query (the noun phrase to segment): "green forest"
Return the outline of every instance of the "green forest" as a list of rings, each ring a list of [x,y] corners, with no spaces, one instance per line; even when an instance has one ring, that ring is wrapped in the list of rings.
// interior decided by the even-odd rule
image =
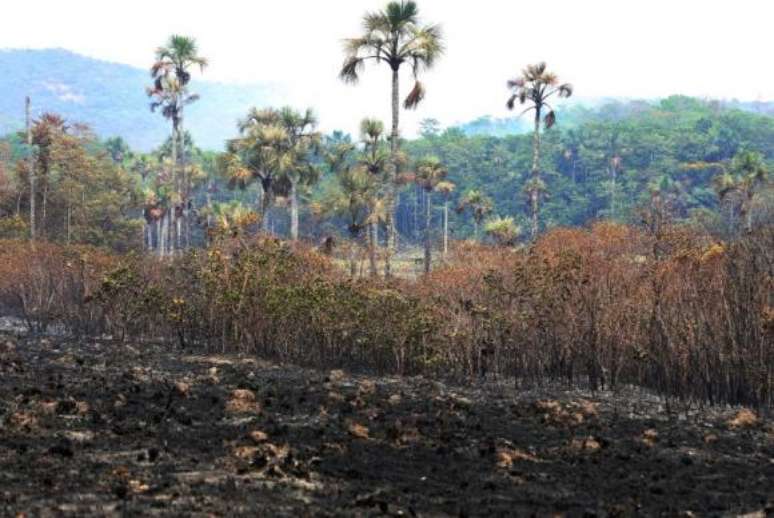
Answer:
[[[774,118],[728,107],[716,102],[676,96],[657,102],[608,103],[596,109],[570,108],[558,111],[558,123],[544,134],[541,167],[545,184],[542,229],[566,226],[581,226],[604,219],[637,224],[642,212],[656,196],[669,205],[670,218],[702,225],[725,236],[738,230],[741,205],[723,200],[723,181],[745,172],[734,169],[734,158],[753,153],[766,165],[774,156]],[[511,217],[521,229],[530,216],[526,190],[532,158],[532,134],[524,133],[501,137],[466,134],[465,127],[440,128],[437,121],[426,119],[419,138],[402,142],[407,172],[426,156],[436,156],[447,170],[448,193],[433,191],[428,197],[416,182],[404,180],[399,187],[395,218],[402,242],[421,245],[428,201],[431,205],[431,222],[437,246],[442,246],[443,206],[448,205],[449,231],[454,239],[476,238],[495,242],[484,230],[487,221]],[[171,143],[163,142],[151,154],[134,151],[119,137],[105,139],[93,134],[83,122],[62,120],[59,137],[91,165],[79,179],[67,176],[65,161],[72,161],[66,154],[48,177],[46,171],[40,176],[50,194],[43,232],[52,240],[89,243],[122,249],[143,247],[140,240],[143,210],[152,209],[156,199],[169,196],[165,176]],[[325,158],[342,146],[365,147],[363,136],[336,133],[319,136],[319,145],[309,156],[315,173],[299,185],[301,238],[314,242],[328,235],[348,238],[348,220],[332,201],[343,193],[339,177]],[[239,207],[257,213],[261,189],[258,181],[236,181],[219,165],[223,152],[198,149],[194,136],[186,133],[187,166],[192,172],[192,211],[198,214],[191,226],[192,237],[199,246],[204,242],[207,214]],[[29,199],[23,159],[28,155],[23,133],[12,133],[1,139],[3,195],[4,237],[20,237],[28,233]],[[772,189],[762,182],[753,195],[750,217],[757,222],[771,221]],[[290,235],[290,212],[284,206],[287,192],[277,190],[282,208],[271,209],[269,219],[276,234]],[[88,207],[71,201],[71,232],[65,229],[68,189],[83,198],[83,191],[90,190]],[[467,209],[464,200],[472,194],[479,193],[484,204],[479,210]],[[99,211],[109,229],[100,229],[100,221],[92,211]],[[34,122],[42,128],[44,120]]]

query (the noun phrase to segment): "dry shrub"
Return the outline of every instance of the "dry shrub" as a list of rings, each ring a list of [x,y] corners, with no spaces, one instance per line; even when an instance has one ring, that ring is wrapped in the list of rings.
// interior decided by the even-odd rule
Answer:
[[[188,348],[241,352],[328,369],[365,369],[381,373],[416,374],[471,380],[481,376],[512,379],[517,385],[556,383],[600,389],[635,383],[678,398],[761,407],[774,405],[774,228],[768,226],[732,242],[718,242],[692,228],[667,225],[652,232],[622,224],[600,223],[586,229],[555,229],[527,248],[513,249],[458,243],[444,266],[418,281],[350,278],[332,259],[305,245],[291,245],[270,237],[218,242],[206,250],[194,250],[171,260],[132,256],[112,257],[91,249],[8,242],[0,248],[0,303],[37,331],[57,323],[72,332],[108,333],[117,337],[169,340]],[[559,421],[571,425],[594,416],[581,405],[561,410]]]
[[[43,332],[56,325],[73,334],[93,334],[101,330],[103,314],[100,306],[89,304],[90,297],[98,288],[101,276],[115,265],[116,258],[95,248],[83,246],[61,246],[43,242],[33,244],[20,241],[1,241],[0,246],[0,306],[3,312],[23,319],[31,332]]]

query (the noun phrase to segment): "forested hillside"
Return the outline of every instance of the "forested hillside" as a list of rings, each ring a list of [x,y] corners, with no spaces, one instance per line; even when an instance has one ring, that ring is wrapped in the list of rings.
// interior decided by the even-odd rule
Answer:
[[[55,112],[71,120],[89,124],[101,137],[121,136],[135,148],[147,151],[166,138],[168,131],[162,119],[150,113],[145,88],[150,85],[150,77],[147,71],[126,65],[103,61],[79,55],[63,49],[41,50],[0,50],[0,124],[0,134],[22,128],[24,123],[24,97],[30,95],[34,103],[34,113]],[[201,145],[210,149],[220,149],[236,121],[251,106],[274,102],[277,97],[271,84],[237,85],[211,82],[204,79],[194,81],[194,90],[209,102],[191,106],[188,123]]]
[[[701,221],[718,229],[725,224],[720,212],[716,181],[724,165],[742,150],[760,152],[767,161],[774,160],[774,118],[709,101],[677,96],[657,102],[608,103],[596,109],[571,108],[559,114],[559,122],[544,134],[544,151],[541,162],[546,188],[544,214],[546,227],[583,225],[593,220],[610,218],[625,222],[638,222],[638,210],[647,206],[656,194],[668,201],[673,218]],[[405,149],[414,159],[429,154],[439,157],[448,169],[448,180],[456,185],[448,197],[450,206],[457,209],[472,190],[491,198],[491,204],[481,222],[493,216],[513,216],[522,221],[527,217],[528,205],[525,190],[532,157],[532,135],[528,133],[506,136],[467,135],[464,128],[440,129],[428,121],[423,137],[405,143]],[[397,220],[402,233],[416,239],[421,233],[424,198],[417,187],[409,186],[402,193]],[[472,211],[450,211],[450,226],[457,237],[472,236],[474,229]],[[436,192],[431,199],[438,208],[444,203],[445,195]],[[440,210],[435,210],[433,218],[440,219]],[[768,205],[774,203],[769,192]]]

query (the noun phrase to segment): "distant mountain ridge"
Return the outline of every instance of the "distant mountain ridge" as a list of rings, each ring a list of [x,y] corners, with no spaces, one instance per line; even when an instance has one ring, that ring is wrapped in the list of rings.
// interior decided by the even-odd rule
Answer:
[[[147,151],[160,145],[169,135],[169,124],[157,113],[151,113],[145,89],[150,83],[149,70],[87,57],[64,49],[0,49],[0,135],[21,129],[24,122],[24,96],[32,96],[33,116],[46,112],[57,112],[72,121],[86,123],[101,137],[121,136],[135,149]],[[206,149],[223,150],[224,141],[235,134],[235,123],[251,106],[284,105],[283,87],[268,82],[249,85],[220,83],[206,80],[206,73],[204,78],[195,77],[191,85],[192,91],[201,95],[201,99],[186,109],[185,128],[191,131],[197,144]],[[494,117],[489,115],[452,125],[468,135],[503,136],[531,131],[531,117]],[[628,113],[628,99],[584,99],[559,108],[561,126],[570,127],[593,113],[591,106],[612,105],[618,105],[622,114]],[[774,116],[774,102],[748,101],[716,101],[724,107]]]
[[[0,134],[21,129],[24,121],[24,97],[29,94],[32,98],[33,116],[46,112],[56,112],[71,120],[88,124],[100,137],[121,136],[134,148],[148,150],[160,145],[169,134],[169,125],[159,113],[151,113],[145,89],[150,83],[149,71],[127,65],[89,58],[63,49],[25,50],[0,50]],[[187,108],[185,126],[195,137],[197,144],[207,149],[222,149],[224,140],[234,134],[236,120],[247,112],[249,107],[276,103],[280,96],[277,87],[270,84],[240,85],[213,82],[195,77],[191,84],[191,90],[201,95],[201,99]]]

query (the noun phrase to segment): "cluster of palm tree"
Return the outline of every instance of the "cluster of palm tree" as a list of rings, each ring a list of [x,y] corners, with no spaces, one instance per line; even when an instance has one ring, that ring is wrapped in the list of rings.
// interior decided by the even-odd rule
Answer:
[[[321,135],[315,130],[317,121],[310,109],[300,113],[291,108],[252,109],[238,125],[239,135],[227,143],[227,151],[219,159],[219,169],[232,189],[246,189],[255,184],[259,193],[254,211],[227,205],[215,207],[211,202],[203,211],[209,225],[219,220],[226,228],[259,222],[262,230],[269,230],[270,208],[287,199],[290,207],[290,237],[296,241],[299,236],[299,198],[303,189],[320,179],[322,161],[337,179],[339,194],[329,198],[327,211],[347,215],[349,237],[356,242],[366,233],[370,273],[375,274],[380,225],[386,229],[386,245],[383,251],[385,277],[392,274],[391,257],[398,245],[394,216],[398,187],[411,181],[420,187],[425,199],[424,269],[429,272],[432,259],[431,215],[433,192],[443,196],[443,252],[448,253],[449,199],[456,186],[445,178],[448,171],[438,159],[429,155],[410,165],[400,148],[401,71],[408,70],[413,83],[402,103],[404,109],[415,109],[426,95],[420,75],[432,67],[445,50],[440,26],[421,23],[416,1],[392,1],[381,10],[364,14],[362,34],[345,41],[345,59],[338,75],[346,83],[357,83],[368,62],[388,67],[391,72],[391,122],[389,136],[380,120],[364,119],[359,144],[339,143],[323,151]],[[191,172],[186,168],[183,123],[184,108],[199,98],[188,90],[193,66],[203,69],[207,64],[192,38],[175,35],[158,51],[151,72],[154,81],[147,93],[152,98],[151,109],[158,110],[172,123],[170,155],[161,175],[164,187],[146,191],[146,221],[156,228],[159,255],[166,255],[188,242],[188,229],[184,235],[181,224],[190,225]],[[507,106],[526,105],[523,113],[534,111],[533,159],[530,180],[525,187],[530,200],[532,238],[538,234],[540,198],[546,189],[540,174],[541,127],[549,128],[556,122],[556,113],[549,102],[553,96],[570,97],[573,87],[563,83],[542,63],[525,67],[520,76],[508,82],[511,93]],[[465,193],[457,211],[472,211],[476,233],[493,210],[491,200],[478,190]],[[521,231],[513,218],[494,217],[485,229],[497,242],[512,243]]]
[[[397,233],[393,216],[399,175],[401,166],[399,121],[400,117],[400,72],[404,65],[410,69],[414,84],[402,103],[405,109],[415,109],[425,96],[425,87],[419,79],[422,72],[432,67],[444,51],[441,29],[436,25],[424,25],[420,23],[418,5],[413,1],[389,2],[383,10],[367,13],[363,18],[364,32],[357,37],[345,40],[345,61],[340,71],[340,78],[347,83],[357,83],[366,64],[370,62],[388,67],[391,71],[391,109],[390,157],[391,165],[387,171],[393,181],[387,183],[384,201],[386,209],[387,246],[385,252],[385,276],[391,276],[391,255],[397,244]]]
[[[150,106],[152,111],[160,111],[163,117],[171,122],[172,128],[170,147],[171,155],[164,171],[168,176],[168,188],[159,196],[150,196],[146,198],[145,216],[149,228],[155,223],[158,229],[158,240],[157,249],[160,256],[169,255],[181,248],[190,244],[192,175],[186,164],[183,124],[185,107],[199,99],[198,95],[190,91],[191,69],[197,66],[202,72],[209,62],[199,54],[196,42],[193,38],[173,34],[166,44],[157,49],[154,63],[151,68],[152,85],[146,89],[148,95],[152,100]]]
[[[313,159],[315,154],[320,154],[321,134],[315,130],[317,121],[310,109],[302,113],[288,107],[278,109],[251,109],[246,118],[239,122],[240,135],[227,143],[227,151],[220,159],[220,169],[227,178],[231,188],[245,189],[254,183],[258,183],[260,195],[256,203],[262,231],[269,231],[269,213],[278,195],[289,199],[291,219],[291,237],[295,242],[299,236],[299,188],[315,183],[321,174],[320,168]]]

